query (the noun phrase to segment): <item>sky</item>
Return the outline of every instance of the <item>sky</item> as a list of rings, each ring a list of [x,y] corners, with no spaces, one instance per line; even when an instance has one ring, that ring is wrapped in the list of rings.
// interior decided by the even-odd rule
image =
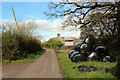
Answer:
[[[2,17],[0,17],[0,24],[2,24],[14,22],[14,17],[12,12],[12,8],[13,8],[17,19],[17,21],[23,22],[27,22],[34,21],[34,23],[38,25],[38,26],[35,31],[36,33],[32,35],[37,36],[41,35],[43,36],[41,40],[42,41],[46,41],[50,39],[51,38],[56,37],[59,32],[61,36],[62,37],[66,37],[64,38],[73,37],[79,38],[80,32],[81,31],[69,31],[73,28],[70,29],[70,27],[65,29],[65,30],[62,29],[60,25],[61,25],[61,21],[63,20],[62,18],[52,19],[47,19],[47,18],[43,13],[44,11],[48,11],[48,6],[49,2],[36,2],[32,1],[34,2],[4,2],[0,3],[0,8],[2,9],[0,14],[2,14]]]

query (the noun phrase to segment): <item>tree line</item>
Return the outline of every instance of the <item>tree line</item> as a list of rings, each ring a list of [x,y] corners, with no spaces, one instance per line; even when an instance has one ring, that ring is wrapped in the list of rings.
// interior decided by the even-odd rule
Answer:
[[[53,38],[52,38],[47,41],[43,43],[42,44],[43,47],[47,48],[51,48],[56,49],[61,47],[62,45],[63,47],[63,43],[60,41],[56,40]]]

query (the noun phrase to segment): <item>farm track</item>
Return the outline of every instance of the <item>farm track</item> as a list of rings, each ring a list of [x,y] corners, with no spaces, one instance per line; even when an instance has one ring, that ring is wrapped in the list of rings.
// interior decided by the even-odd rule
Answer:
[[[58,60],[56,53],[53,49],[46,49],[46,52],[38,58],[30,61],[20,62],[16,63],[6,64],[2,65],[2,77],[5,78],[63,78],[62,72],[61,72]]]

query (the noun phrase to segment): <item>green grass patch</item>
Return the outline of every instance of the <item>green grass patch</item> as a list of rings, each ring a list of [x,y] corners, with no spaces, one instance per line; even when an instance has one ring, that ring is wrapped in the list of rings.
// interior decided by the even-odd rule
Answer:
[[[41,49],[43,50],[36,52],[38,53],[33,54],[35,53],[31,54],[29,54],[27,58],[25,58],[17,60],[7,61],[9,60],[4,60],[3,59],[2,64],[15,63],[20,62],[27,61],[38,58],[38,56],[39,58],[41,54],[42,55],[44,51],[44,49]]]
[[[68,48],[64,49],[58,49],[61,50],[72,50],[70,49],[66,49]]]
[[[107,68],[110,69],[113,67],[115,67],[117,63],[113,62],[114,63],[106,62],[90,61],[92,62],[88,61],[84,61],[84,62],[73,63],[68,57],[68,53],[59,53],[58,56],[60,59],[60,63],[63,74],[64,72],[64,77],[67,78],[113,78],[117,79],[117,78],[109,73],[106,73],[105,69]],[[73,67],[77,67],[81,65],[82,67],[82,65],[86,66],[90,66],[101,67],[104,69],[95,71],[89,72],[80,72],[79,73],[78,68],[73,69]]]

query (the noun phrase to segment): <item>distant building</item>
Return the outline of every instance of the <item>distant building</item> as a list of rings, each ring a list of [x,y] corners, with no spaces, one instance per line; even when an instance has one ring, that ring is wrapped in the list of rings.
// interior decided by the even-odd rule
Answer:
[[[65,39],[65,41],[64,45],[67,46],[76,46],[79,42],[80,44],[81,40],[73,37],[72,37]]]
[[[64,37],[61,37],[60,34],[57,34],[57,37],[54,38],[55,40],[60,41],[64,44]]]
[[[60,36],[60,34],[57,34],[57,37],[54,38],[55,40],[60,41],[64,44],[65,47],[70,47],[75,46],[82,41],[80,40],[82,39],[73,38],[75,37],[70,37],[66,39],[65,38]]]
[[[64,45],[67,46],[74,46],[74,38],[72,37],[65,39],[65,41]]]

